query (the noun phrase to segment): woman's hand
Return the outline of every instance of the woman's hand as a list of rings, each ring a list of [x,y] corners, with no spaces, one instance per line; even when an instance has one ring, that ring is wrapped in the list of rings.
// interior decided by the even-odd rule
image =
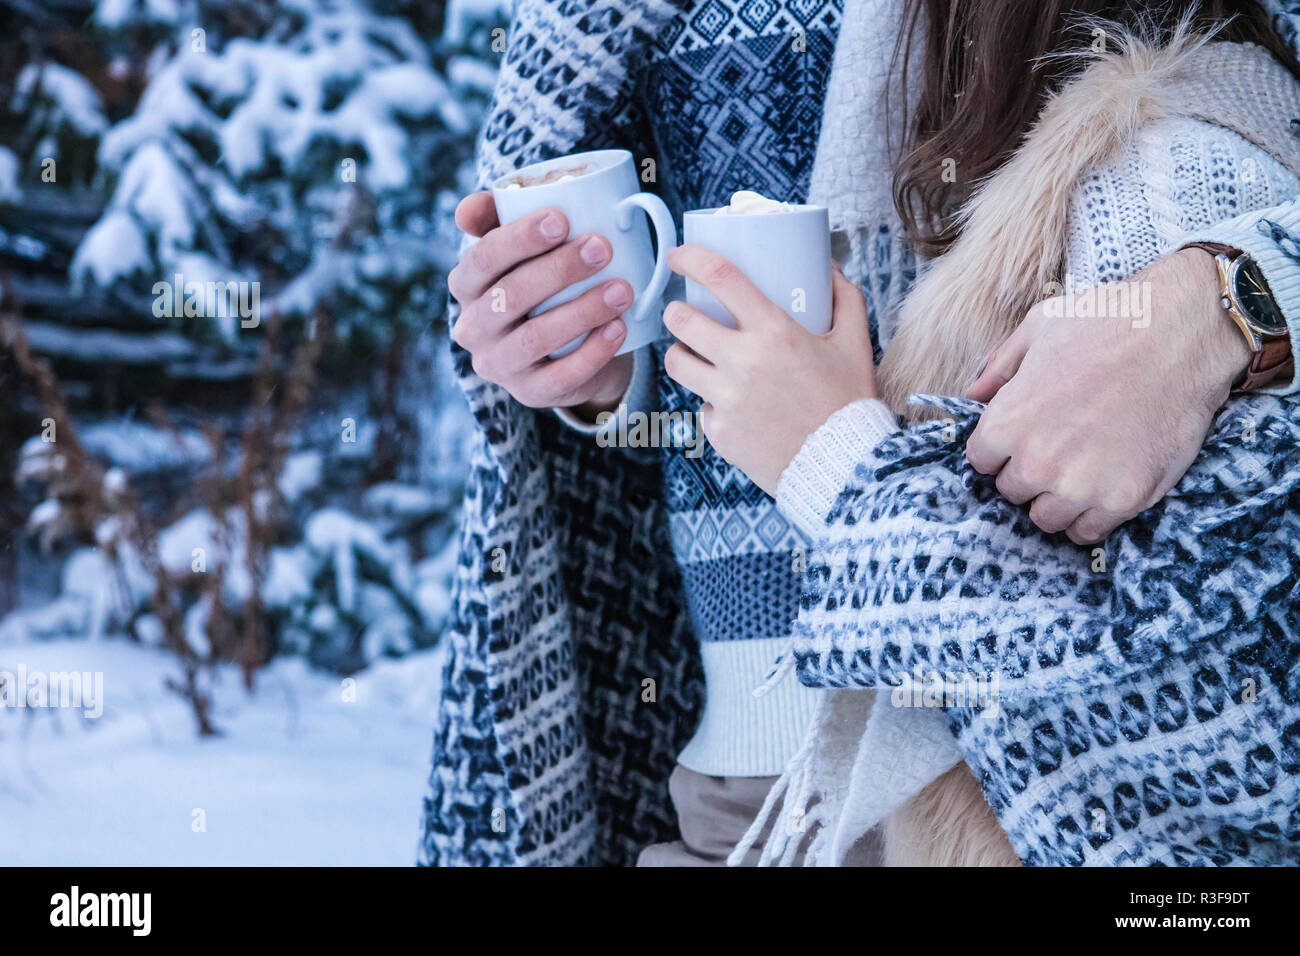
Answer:
[[[876,395],[866,304],[860,291],[836,269],[833,273],[833,320],[831,330],[822,336],[808,332],[759,290],[733,263],[696,245],[683,245],[669,252],[669,267],[708,289],[736,319],[736,330],[727,328],[683,301],[670,302],[664,314],[665,325],[679,341],[665,355],[665,370],[672,379],[702,398],[701,423],[706,438],[722,458],[743,471],[757,486],[774,497],[780,476],[810,435],[835,412],[854,401]]]

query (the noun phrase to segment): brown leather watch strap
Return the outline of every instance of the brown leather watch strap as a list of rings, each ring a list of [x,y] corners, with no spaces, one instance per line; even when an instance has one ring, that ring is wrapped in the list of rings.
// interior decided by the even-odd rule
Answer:
[[[1231,259],[1234,259],[1244,254],[1243,250],[1223,243],[1204,241],[1198,241],[1185,244],[1182,248],[1198,248],[1208,252],[1212,255],[1224,255]]]
[[[1294,374],[1294,360],[1289,333],[1281,335],[1260,335],[1261,348],[1253,354],[1252,359],[1241,380],[1232,389],[1234,394],[1252,391],[1265,387],[1280,379],[1290,379]],[[1246,254],[1243,250],[1222,243],[1199,241],[1186,244],[1183,248],[1198,248],[1215,256],[1222,255],[1232,260]],[[1224,289],[1225,298],[1228,290]]]
[[[1224,255],[1231,259],[1234,259],[1244,254],[1243,250],[1223,243],[1204,241],[1198,241],[1185,244],[1182,248],[1198,248],[1208,252],[1212,255]]]
[[[1294,376],[1294,359],[1289,335],[1262,336],[1262,348],[1256,353],[1242,381],[1232,391],[1237,392],[1249,392],[1268,386],[1279,380],[1288,380]]]

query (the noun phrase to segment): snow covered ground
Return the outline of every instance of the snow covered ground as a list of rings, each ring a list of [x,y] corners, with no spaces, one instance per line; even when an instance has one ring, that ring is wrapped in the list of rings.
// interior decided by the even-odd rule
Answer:
[[[176,660],[159,650],[117,639],[9,643],[0,645],[0,672],[32,673],[103,672],[103,715],[87,720],[80,709],[0,707],[0,865],[411,865],[414,859],[420,801],[427,773],[441,671],[441,652],[437,649],[377,663],[355,677],[355,685],[311,669],[298,659],[279,659],[259,674],[254,695],[245,693],[237,670],[223,669],[215,690],[214,722],[225,732],[220,738],[199,739],[187,704],[163,686],[166,678],[180,676]]]

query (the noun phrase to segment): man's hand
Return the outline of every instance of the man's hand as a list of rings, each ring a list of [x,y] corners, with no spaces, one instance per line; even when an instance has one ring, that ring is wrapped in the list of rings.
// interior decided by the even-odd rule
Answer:
[[[1170,254],[1126,282],[1128,297],[1087,292],[1047,300],[1034,307],[1014,334],[992,356],[968,392],[972,398],[990,403],[967,445],[967,458],[980,473],[997,474],[997,487],[1011,502],[1031,502],[1030,517],[1044,532],[1064,531],[1078,544],[1102,541],[1115,527],[1159,501],[1187,470],[1201,448],[1214,414],[1251,358],[1245,340],[1219,304],[1219,289],[1213,256],[1196,248]],[[1077,315],[1083,296],[1091,296],[1088,318]],[[1105,308],[1127,300],[1128,309]]]
[[[468,250],[448,277],[448,289],[463,308],[451,337],[471,354],[476,374],[499,385],[524,405],[537,408],[584,406],[581,412],[593,418],[596,411],[613,406],[626,390],[632,372],[632,355],[614,356],[627,334],[621,315],[633,302],[633,290],[624,279],[611,279],[531,319],[528,312],[567,287],[600,271],[609,261],[613,250],[605,237],[591,233],[568,239],[568,219],[556,209],[543,209],[500,227],[491,195],[485,191],[464,198],[455,212],[457,226],[481,240]],[[549,355],[583,333],[591,333],[573,352],[552,361]]]

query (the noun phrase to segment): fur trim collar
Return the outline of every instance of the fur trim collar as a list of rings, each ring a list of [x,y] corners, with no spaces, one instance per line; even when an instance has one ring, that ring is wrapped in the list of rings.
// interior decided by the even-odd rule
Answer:
[[[1089,169],[1110,162],[1149,123],[1183,114],[1231,129],[1272,155],[1292,172],[1300,173],[1300,153],[1288,122],[1300,114],[1300,84],[1262,48],[1251,44],[1214,43],[1181,29],[1169,44],[1158,48],[1133,35],[1121,38],[1115,51],[1096,55],[1096,61],[1049,100],[1032,130],[1013,157],[980,187],[960,214],[965,226],[959,239],[923,273],[902,305],[897,329],[877,373],[882,397],[895,412],[916,420],[938,412],[906,405],[908,395],[919,392],[960,396],[991,352],[1010,335],[1029,309],[1062,279],[1070,199]]]

